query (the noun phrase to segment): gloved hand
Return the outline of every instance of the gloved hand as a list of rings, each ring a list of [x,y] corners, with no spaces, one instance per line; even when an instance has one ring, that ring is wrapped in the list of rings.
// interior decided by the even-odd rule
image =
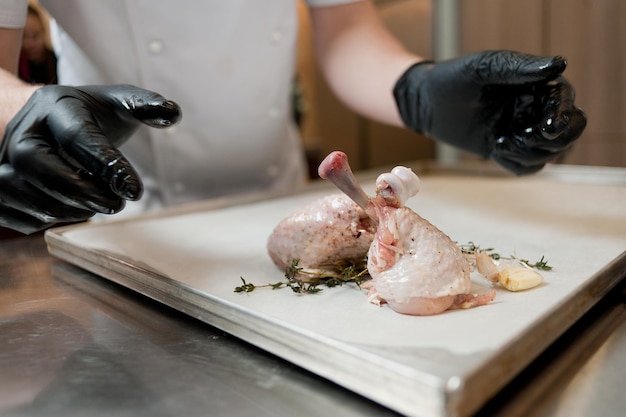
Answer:
[[[124,207],[126,200],[138,200],[141,196],[144,187],[137,173],[117,148],[128,139],[141,123],[154,127],[166,127],[177,123],[182,116],[178,105],[156,93],[128,85],[68,87],[55,85],[39,88],[7,126],[0,150],[0,225],[25,233],[31,233],[61,222],[85,221],[96,213],[117,213]]]
[[[516,174],[526,174],[536,172],[565,149],[580,136],[586,125],[586,117],[580,109],[574,106],[574,89],[561,75],[567,66],[563,57],[540,57],[509,51],[486,51],[447,61],[418,63],[409,68],[396,83],[393,93],[404,123],[417,132],[467,151],[492,159]]]

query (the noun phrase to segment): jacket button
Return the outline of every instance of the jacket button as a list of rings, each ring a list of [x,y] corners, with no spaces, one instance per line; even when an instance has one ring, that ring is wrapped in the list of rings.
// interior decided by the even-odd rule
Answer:
[[[158,40],[151,40],[148,44],[148,49],[149,53],[155,55],[159,54],[163,51],[164,47],[164,45],[162,41]]]

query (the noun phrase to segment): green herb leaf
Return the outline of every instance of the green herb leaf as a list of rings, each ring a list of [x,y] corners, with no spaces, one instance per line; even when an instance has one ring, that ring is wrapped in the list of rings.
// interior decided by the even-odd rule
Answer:
[[[270,284],[262,285],[256,285],[247,282],[241,277],[243,285],[235,288],[234,292],[252,292],[254,289],[268,287],[272,289],[289,288],[296,294],[314,294],[323,290],[320,286],[325,286],[329,288],[340,286],[347,283],[355,283],[359,288],[362,281],[369,278],[367,267],[367,258],[341,261],[336,264],[323,269],[310,270],[299,266],[299,260],[293,260],[289,267],[286,268],[284,276],[286,280]]]

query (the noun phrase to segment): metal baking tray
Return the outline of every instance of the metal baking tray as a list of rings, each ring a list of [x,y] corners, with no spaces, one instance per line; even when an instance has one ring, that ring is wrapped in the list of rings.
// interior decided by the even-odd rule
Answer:
[[[491,305],[465,310],[455,310],[428,317],[405,316],[367,302],[366,292],[353,285],[325,289],[319,293],[299,295],[288,289],[258,289],[250,293],[235,293],[242,280],[259,285],[281,281],[284,274],[273,265],[266,251],[266,239],[279,220],[312,200],[337,191],[329,184],[318,181],[297,194],[261,198],[257,195],[201,203],[157,214],[50,229],[45,235],[49,251],[54,256],[127,287],[203,321],[407,416],[469,416],[523,369],[626,275],[626,169],[561,166],[549,166],[538,175],[517,178],[483,166],[446,166],[424,163],[410,165],[421,178],[421,192],[407,204],[459,243],[471,242],[529,260],[547,259],[553,270],[544,272],[545,284],[529,291],[513,293],[497,288],[497,297]],[[366,191],[373,192],[374,171],[358,175]],[[471,277],[477,287],[490,285],[475,272]]]

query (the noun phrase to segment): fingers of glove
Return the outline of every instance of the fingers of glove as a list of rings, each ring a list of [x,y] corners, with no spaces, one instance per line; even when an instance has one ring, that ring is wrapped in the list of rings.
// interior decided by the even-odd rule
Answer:
[[[91,111],[84,106],[82,101],[69,97],[61,99],[64,101],[63,110],[52,113],[48,116],[48,124],[51,134],[57,139],[63,151],[73,159],[78,168],[86,170],[98,180],[105,182],[116,195],[127,200],[137,200],[141,197],[143,190],[143,185],[139,176],[131,165],[116,147],[112,145],[103,134],[99,126],[94,119]]]
[[[540,127],[536,127],[533,129],[536,133],[526,139],[527,145],[535,149],[540,149],[555,153],[560,152],[569,147],[574,141],[580,137],[586,126],[587,120],[583,111],[575,107],[570,114],[565,117],[567,125],[556,135],[551,135],[546,139],[544,130]]]
[[[69,164],[58,154],[43,141],[33,138],[20,141],[20,148],[10,156],[12,164],[0,164],[0,178],[1,184],[10,184],[17,193],[23,193],[23,198],[36,201],[44,195],[52,199],[39,202],[35,207],[46,207],[49,201],[79,209],[109,214],[119,212],[124,206],[124,200],[110,190],[109,186],[88,173]],[[29,146],[32,150],[24,149]]]
[[[564,131],[568,130],[570,136],[575,135],[574,139],[580,136],[586,125],[586,117],[583,112],[574,106],[575,93],[569,82],[563,76],[547,83],[544,88],[543,107],[544,116],[542,122],[539,127],[541,129],[543,138],[552,140],[557,138],[562,135]]]
[[[30,234],[53,226],[57,224],[61,224],[80,222],[87,220],[95,214],[93,212],[89,213],[85,212],[85,215],[68,217],[64,216],[46,221],[42,221],[39,219],[21,211],[6,207],[0,206],[0,226],[4,227],[26,234]]]
[[[496,154],[492,155],[492,159],[509,171],[517,175],[527,175],[535,173],[539,171],[546,165],[542,163],[538,164],[522,164],[514,160],[511,160]]]
[[[533,173],[539,171],[546,163],[555,158],[556,153],[546,150],[529,147],[526,142],[526,139],[517,135],[500,138],[495,144],[490,156],[494,160],[512,172],[519,175]]]
[[[471,55],[467,57],[468,61],[468,69],[475,74],[478,82],[484,84],[524,84],[533,83],[550,80],[559,76],[566,69],[566,59],[560,56],[535,56],[512,51],[489,51]]]
[[[21,227],[20,232],[25,227],[31,228],[35,231],[53,223],[81,221],[92,217],[95,213],[89,210],[69,206],[37,189],[16,175],[12,167],[3,163],[0,167],[0,209],[1,215],[9,225],[13,223],[26,225]]]
[[[171,100],[168,100],[159,94],[154,92],[130,85],[114,85],[105,87],[95,86],[79,87],[78,89],[90,95],[102,95],[104,90],[106,98],[114,101],[116,105],[123,107],[132,117],[152,127],[160,128],[170,126],[179,122],[182,117],[182,112],[178,104]]]
[[[7,207],[0,206],[0,226],[4,227],[26,234],[30,234],[44,229],[50,226],[50,223],[43,222],[24,213]]]

